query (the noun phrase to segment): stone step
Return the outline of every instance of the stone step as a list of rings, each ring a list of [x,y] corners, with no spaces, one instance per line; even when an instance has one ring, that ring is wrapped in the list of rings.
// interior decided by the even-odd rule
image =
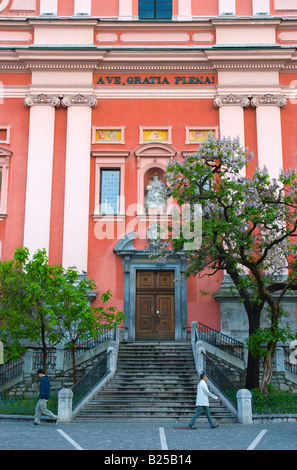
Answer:
[[[113,378],[80,411],[76,418],[80,421],[99,421],[122,420],[142,421],[155,419],[162,420],[189,421],[196,409],[195,403],[196,399],[197,384],[199,380],[195,367],[191,344],[170,342],[165,343],[134,342],[136,343],[121,343],[118,356],[117,370]],[[234,418],[221,403],[210,399],[210,411],[214,418],[222,422],[234,422]],[[205,416],[200,416],[197,421],[206,422]]]
[[[122,411],[117,410],[104,413],[102,412],[97,414],[92,411],[88,412],[81,412],[79,420],[82,421],[111,421],[109,420],[118,421],[128,420],[135,421],[155,420],[178,421],[183,421],[187,423],[189,422],[193,414],[192,411],[179,412],[173,411],[159,412],[155,410],[147,411],[141,411],[130,413],[124,410]],[[212,418],[216,421],[222,423],[234,423],[235,421],[233,417],[229,414],[218,416],[212,414]],[[207,418],[201,414],[195,423],[203,423],[207,422]]]

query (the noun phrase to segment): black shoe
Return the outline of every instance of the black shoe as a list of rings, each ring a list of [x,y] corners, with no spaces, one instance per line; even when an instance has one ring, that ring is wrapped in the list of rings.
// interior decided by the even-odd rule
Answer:
[[[38,426],[41,424],[34,422],[30,424],[32,425],[30,426]]]
[[[216,425],[211,428],[211,429],[215,429],[215,428],[219,427],[219,424],[216,424]]]
[[[188,426],[192,429],[197,429],[194,425],[190,424]]]

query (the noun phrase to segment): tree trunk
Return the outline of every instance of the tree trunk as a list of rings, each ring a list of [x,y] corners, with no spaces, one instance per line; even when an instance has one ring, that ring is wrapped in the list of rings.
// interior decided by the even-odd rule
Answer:
[[[259,388],[259,365],[260,361],[259,357],[254,357],[249,350],[248,355],[248,359],[246,375],[246,379],[245,388],[251,390],[255,388]],[[257,331],[260,327],[260,316],[262,308],[260,306],[259,310],[245,304],[246,311],[248,315],[249,321],[249,337]]]
[[[263,374],[260,389],[261,393],[268,393],[267,389],[267,385],[271,383],[273,372],[272,366],[272,362],[273,356],[269,355],[268,357],[264,357],[263,372]]]
[[[245,388],[249,390],[251,390],[255,388],[259,388],[259,357],[253,357],[250,351],[248,353],[248,361],[246,375],[246,379]]]
[[[271,383],[273,374],[273,369],[272,362],[275,354],[276,344],[277,343],[272,343],[267,346],[267,350],[269,351],[269,355],[264,357],[263,372],[263,374],[260,389],[261,393],[268,393],[267,386]]]
[[[41,333],[42,345],[43,363],[43,368],[46,375],[47,373],[47,346],[45,337],[45,333],[44,320],[42,316],[41,318]]]
[[[42,348],[43,362],[43,368],[46,375],[47,373],[47,351],[46,344],[44,347],[44,344]]]
[[[76,382],[76,364],[75,349],[75,345],[74,343],[72,350],[72,359],[73,375],[73,384],[77,383]]]

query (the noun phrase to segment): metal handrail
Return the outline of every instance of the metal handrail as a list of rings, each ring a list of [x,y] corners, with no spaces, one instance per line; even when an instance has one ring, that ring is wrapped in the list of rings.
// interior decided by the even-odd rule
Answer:
[[[244,344],[241,342],[229,336],[211,328],[201,323],[197,322],[197,339],[201,339],[218,348],[242,360],[244,359]]]
[[[65,361],[68,360],[72,359],[73,351],[75,352],[75,356],[82,354],[86,351],[92,349],[100,344],[101,344],[106,341],[113,338],[114,332],[113,328],[112,330],[104,330],[99,334],[95,337],[93,337],[83,341],[75,346],[74,348],[68,349],[65,350]]]
[[[0,366],[0,384],[1,384],[8,380],[21,374],[22,373],[24,361],[23,356],[21,356],[21,357],[13,361],[9,361],[1,365]]]
[[[209,377],[211,381],[216,387],[233,406],[237,409],[237,401],[236,394],[239,390],[211,360],[204,352],[203,354],[204,370]]]
[[[0,385],[9,380],[23,373],[24,358],[24,354],[14,361],[8,361],[0,366]],[[104,342],[114,338],[114,329],[110,330],[103,330],[97,337],[93,338],[93,337],[80,343],[74,348],[75,352],[75,357],[83,353],[87,350],[91,350],[98,345],[104,343]],[[49,352],[47,356],[47,366],[48,370],[55,370],[57,354],[55,348],[48,348]],[[42,353],[40,349],[33,347],[33,364],[34,370],[42,366]],[[64,352],[64,361],[72,359],[73,349],[66,349]]]
[[[292,352],[289,347],[283,347],[285,360],[284,358],[285,369],[294,374],[297,375],[297,364],[290,361],[290,357]]]
[[[104,380],[111,370],[109,366],[110,362],[109,360],[111,352],[107,352],[101,360],[93,367],[77,382],[71,387],[73,394],[73,411],[87,396],[92,390]]]

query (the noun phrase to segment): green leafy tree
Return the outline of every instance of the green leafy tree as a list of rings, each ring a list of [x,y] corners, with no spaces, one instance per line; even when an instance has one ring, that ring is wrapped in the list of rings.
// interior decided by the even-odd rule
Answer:
[[[8,359],[18,357],[26,348],[27,344],[36,345],[42,349],[43,361],[43,368],[47,371],[47,356],[50,349],[61,343],[69,347],[74,348],[78,341],[93,335],[98,335],[103,328],[111,329],[122,321],[123,314],[114,307],[105,308],[105,304],[111,297],[110,290],[101,295],[101,307],[91,307],[89,300],[90,291],[97,291],[97,287],[93,280],[89,280],[81,276],[75,268],[64,269],[61,265],[50,265],[45,250],[39,250],[30,258],[28,249],[24,247],[16,248],[13,260],[0,262],[0,338],[5,346],[6,355]],[[75,354],[74,359],[74,379],[75,377]]]
[[[13,260],[4,261],[0,263],[0,294],[1,298],[0,311],[0,334],[8,352],[8,357],[14,357],[20,354],[25,348],[25,343],[37,344],[42,349],[43,359],[43,368],[47,370],[47,358],[48,350],[60,342],[61,338],[60,334],[56,327],[58,320],[58,293],[62,285],[63,275],[63,267],[56,265],[49,265],[45,250],[38,250],[30,260],[28,249],[24,247],[16,248]]]
[[[59,315],[60,319],[59,326],[66,347],[72,349],[73,373],[73,383],[76,383],[76,372],[75,349],[79,342],[98,336],[105,330],[109,330],[114,328],[121,323],[124,317],[123,313],[117,310],[116,307],[106,305],[112,297],[110,290],[102,294],[100,298],[101,305],[98,307],[91,307],[89,300],[89,296],[90,292],[97,291],[97,287],[94,281],[81,276],[79,272],[74,268],[69,268],[64,272],[63,279],[63,286],[59,293],[59,307],[60,311]]]
[[[295,170],[281,171],[278,180],[271,179],[266,169],[256,169],[251,177],[243,176],[243,171],[253,156],[240,147],[239,139],[215,138],[211,133],[206,142],[202,144],[197,152],[180,161],[176,159],[168,164],[166,176],[168,195],[176,200],[179,206],[186,204],[191,207],[190,226],[195,225],[194,208],[198,203],[202,212],[202,235],[198,249],[187,249],[188,243],[183,234],[170,233],[170,241],[174,251],[184,249],[188,261],[186,275],[211,275],[225,270],[230,276],[239,294],[245,308],[249,322],[249,352],[246,379],[246,387],[250,389],[259,386],[259,355],[264,357],[264,370],[260,390],[265,391],[272,378],[272,362],[277,343],[294,337],[296,331],[291,331],[286,321],[286,316],[281,303],[286,293],[297,290],[296,245],[294,241],[297,234],[297,180]],[[269,324],[264,329],[260,329],[260,318],[264,308],[268,312]]]

